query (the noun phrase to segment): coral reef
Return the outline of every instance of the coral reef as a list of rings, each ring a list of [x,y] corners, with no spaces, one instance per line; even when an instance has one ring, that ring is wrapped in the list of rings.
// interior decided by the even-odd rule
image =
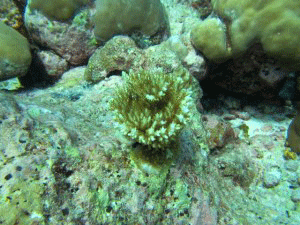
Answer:
[[[282,107],[278,100],[273,102],[230,97],[221,89],[221,95],[216,94],[219,89],[206,84],[205,80],[213,75],[222,78],[217,81],[234,90],[253,95],[257,92],[260,100],[269,94],[269,85],[274,89],[289,74],[278,69],[278,64],[270,59],[271,54],[262,48],[262,43],[254,44],[235,64],[233,59],[227,61],[217,70],[211,70],[211,65],[219,67],[199,55],[191,43],[190,32],[193,25],[211,11],[211,4],[222,19],[210,16],[203,25],[217,29],[222,25],[218,37],[212,33],[207,32],[212,48],[207,51],[215,57],[218,46],[223,48],[225,55],[217,60],[223,61],[230,46],[230,30],[226,30],[224,43],[222,31],[242,18],[247,7],[267,6],[279,1],[238,1],[196,0],[159,0],[150,3],[162,3],[169,16],[168,25],[172,35],[169,39],[161,42],[168,30],[156,30],[160,35],[153,34],[154,41],[147,37],[153,35],[138,27],[125,32],[128,36],[115,36],[104,43],[94,36],[92,19],[96,12],[96,1],[91,1],[83,7],[73,8],[69,4],[80,4],[88,1],[77,0],[59,1],[61,8],[50,13],[62,13],[62,19],[46,16],[42,10],[30,9],[29,5],[33,0],[28,2],[24,16],[32,49],[32,60],[29,72],[18,80],[33,83],[35,88],[29,89],[8,83],[11,79],[0,83],[0,88],[6,85],[6,90],[0,93],[0,224],[181,224],[300,224],[299,208],[300,196],[300,170],[298,153],[293,148],[297,148],[299,143],[298,115],[287,132],[296,134],[291,146],[285,146],[287,128],[294,113],[290,107]],[[36,79],[43,71],[61,78],[51,85],[38,89]],[[4,0],[1,9],[10,26],[20,19],[15,10],[7,9],[9,0]],[[263,26],[274,18],[285,18],[296,11],[282,7],[282,14],[266,15],[267,19],[258,25]],[[291,85],[287,85],[284,95],[291,96],[296,86],[295,81],[299,74],[294,74]],[[109,1],[118,4],[146,3],[151,1],[132,0]],[[199,83],[194,77],[201,81],[201,85],[214,94],[215,100],[206,91],[203,99]],[[14,0],[22,13],[26,0]],[[280,5],[287,2],[286,7],[297,2],[281,0]],[[251,30],[251,26],[245,26],[245,36]],[[61,12],[62,6],[67,6],[66,14]],[[42,2],[51,5],[58,0]],[[43,60],[39,68],[36,58]],[[217,12],[218,7],[227,14]],[[216,38],[221,42],[213,43]],[[254,21],[260,16],[253,16]],[[236,72],[234,77],[230,70]],[[144,19],[148,16],[144,11]]]

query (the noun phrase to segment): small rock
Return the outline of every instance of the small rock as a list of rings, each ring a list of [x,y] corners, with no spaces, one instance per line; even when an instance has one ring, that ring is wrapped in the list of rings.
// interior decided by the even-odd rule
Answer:
[[[87,66],[83,66],[79,67],[76,67],[69,70],[62,74],[61,79],[55,84],[55,88],[66,89],[66,88],[70,88],[81,85],[85,82],[84,79],[84,74],[86,67]]]
[[[295,189],[297,190],[292,190],[291,199],[293,202],[300,202],[300,189]]]
[[[59,78],[68,68],[68,64],[66,60],[65,59],[50,51],[44,50],[42,50],[37,53],[43,64],[46,70],[48,75],[54,78]]]
[[[285,167],[287,170],[292,172],[296,172],[299,166],[299,162],[297,161],[291,160],[287,160],[289,161],[285,161]]]
[[[223,117],[224,120],[233,120],[237,118],[237,116],[233,114],[224,114]]]
[[[274,187],[278,185],[281,179],[281,171],[280,171],[277,169],[273,169],[269,171],[266,171],[264,174],[264,185],[266,188],[270,188]]]
[[[298,177],[296,173],[287,173],[285,176],[285,180],[289,182],[292,187],[293,185],[293,188],[298,187],[299,187],[298,181]]]
[[[242,112],[233,110],[231,113],[235,115],[239,118],[243,120],[249,120],[250,118],[250,114],[247,112]]]
[[[207,74],[207,70],[204,58],[198,55],[197,55],[195,51],[190,51],[184,59],[183,62],[187,67],[190,73],[199,81],[203,80],[206,76]]]
[[[282,131],[280,132],[285,131],[286,131],[287,128],[283,126],[279,126],[278,129],[279,127],[279,131]]]
[[[235,110],[237,110],[241,107],[241,103],[238,99],[231,97],[226,97],[224,100],[224,104],[225,104],[227,108]]]
[[[222,148],[223,147],[237,138],[237,135],[229,122],[224,121],[219,118],[220,117],[207,115],[203,117],[204,125],[206,129],[208,132],[208,145],[210,149],[218,148]]]
[[[282,69],[278,69],[276,66],[268,64],[265,64],[261,69],[259,73],[259,77],[268,85],[275,88],[278,83],[288,76],[289,72]]]

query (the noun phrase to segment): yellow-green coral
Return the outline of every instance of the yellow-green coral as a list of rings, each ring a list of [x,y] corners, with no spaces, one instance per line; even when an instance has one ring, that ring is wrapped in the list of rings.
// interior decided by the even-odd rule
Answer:
[[[9,192],[1,195],[0,204],[0,218],[1,224],[44,224],[43,205],[42,194],[43,196],[44,189],[43,185],[36,181],[26,181],[24,178],[12,185],[7,188]]]
[[[220,30],[223,26],[205,26],[201,23],[196,26],[192,32],[192,40],[197,48],[201,51],[210,59],[217,62],[226,60],[227,58],[236,56],[244,52],[254,43],[260,43],[265,51],[268,55],[277,59],[288,67],[294,69],[300,69],[300,2],[297,0],[268,0],[264,1],[260,0],[212,0],[213,10],[218,15],[226,22],[226,29]],[[224,39],[218,38],[223,35],[227,37],[225,41],[227,50],[229,54],[224,56],[224,49],[220,49],[219,54],[210,55],[205,52],[205,48],[215,42],[219,42],[223,45]],[[207,32],[218,34],[214,39],[207,38]],[[198,43],[200,39],[205,44]],[[210,17],[208,20],[212,20]],[[208,23],[206,20],[204,23]]]
[[[297,154],[296,153],[291,151],[290,148],[286,148],[283,153],[285,159],[290,160],[288,159],[296,160],[297,158]]]
[[[25,75],[28,70],[30,64],[32,59],[31,54],[29,42],[28,43],[27,39],[18,32],[12,28],[6,25],[0,21],[0,77],[0,81],[3,80],[9,79],[14,77],[21,76]]]
[[[231,49],[228,48],[226,42],[225,26],[220,19],[216,18],[210,18],[205,20],[201,23],[197,25],[195,29],[193,29],[191,33],[191,37],[193,41],[195,47],[201,51],[208,59],[212,59],[219,62],[224,60],[231,56]]]
[[[30,64],[31,60],[30,46],[26,38],[19,33],[17,31],[1,22],[0,23],[0,47],[1,45],[0,52],[0,60],[7,60],[10,62],[15,63],[19,65],[26,65]]]
[[[189,116],[189,107],[191,103],[190,91],[190,87],[191,78],[186,69],[179,69],[171,74],[155,73],[149,71],[143,70],[137,73],[124,74],[125,84],[116,90],[116,97],[110,102],[111,108],[116,112],[116,121],[124,125],[125,135],[136,142],[155,148],[166,148],[170,142],[176,138],[179,132],[183,127]]]

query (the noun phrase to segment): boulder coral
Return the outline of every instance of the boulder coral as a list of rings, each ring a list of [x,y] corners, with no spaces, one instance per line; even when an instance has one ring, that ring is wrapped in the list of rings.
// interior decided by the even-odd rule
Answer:
[[[221,62],[225,61],[229,58],[238,56],[245,52],[250,46],[256,43],[261,44],[267,55],[280,61],[282,65],[293,70],[300,70],[300,2],[297,0],[271,0],[267,1],[253,0],[246,0],[242,1],[234,0],[212,0],[214,14],[217,14],[220,20],[212,17],[212,16],[201,22],[194,27],[191,34],[192,41],[195,47],[199,50],[209,59],[215,62]],[[213,42],[211,38],[215,38]],[[214,49],[212,53],[210,49]]]
[[[0,23],[0,47],[1,45],[0,52],[0,81],[12,78],[17,76],[19,77],[25,75],[28,70],[31,63],[32,58],[29,43],[26,38],[19,33],[17,31],[1,22]]]
[[[62,21],[67,20],[74,16],[75,12],[83,6],[89,2],[89,0],[49,0],[45,1],[43,0],[29,0],[28,5],[32,10],[39,10],[45,15],[51,19],[56,20],[60,20]]]
[[[145,35],[150,36],[155,35],[157,32],[167,30],[169,26],[167,14],[163,5],[159,0],[96,0],[96,13],[94,17],[95,29],[94,31],[96,38],[102,41],[106,41],[115,35],[120,34],[129,34],[135,31],[138,31]]]

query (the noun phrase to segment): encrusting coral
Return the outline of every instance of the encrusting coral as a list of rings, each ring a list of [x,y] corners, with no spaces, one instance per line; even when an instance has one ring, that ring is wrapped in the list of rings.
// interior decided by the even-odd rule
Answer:
[[[135,142],[151,147],[151,149],[163,149],[167,148],[171,141],[175,140],[181,130],[189,117],[189,107],[192,101],[190,95],[191,91],[190,87],[191,81],[191,77],[186,69],[181,68],[169,74],[151,72],[146,70],[142,70],[138,72],[131,72],[123,75],[125,83],[116,90],[116,97],[110,103],[111,109],[115,111],[116,115],[116,120],[119,124],[123,124],[125,135]]]

